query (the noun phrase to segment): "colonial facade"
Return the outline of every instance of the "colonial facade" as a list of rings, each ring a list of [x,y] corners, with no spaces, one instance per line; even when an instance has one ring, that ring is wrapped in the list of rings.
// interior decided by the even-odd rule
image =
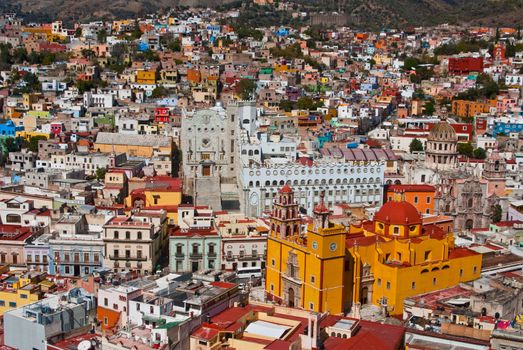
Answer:
[[[268,239],[266,290],[269,299],[290,306],[322,312],[340,313],[349,311],[352,306],[355,313],[363,303],[382,306],[391,314],[401,314],[405,297],[449,287],[478,278],[481,272],[481,255],[467,249],[455,247],[453,234],[435,224],[423,224],[421,216],[414,206],[398,197],[386,203],[375,215],[373,220],[351,226],[348,233],[344,226],[332,223],[329,219],[330,212],[327,208],[322,196],[318,205],[313,209],[314,221],[302,230],[293,190],[287,184],[278,192],[271,218],[271,229]]]
[[[326,207],[322,197],[320,204],[314,208],[314,223],[309,225],[304,233],[301,228],[298,204],[295,202],[294,193],[289,185],[284,185],[279,191],[275,200],[271,220],[271,229],[267,244],[266,293],[270,299],[292,307],[296,307],[319,312],[329,312],[335,314],[339,314],[345,311],[347,296],[344,291],[345,229],[342,225],[331,224],[328,220],[329,211]]]
[[[273,163],[261,166],[243,167],[241,175],[242,193],[242,206],[247,216],[260,216],[263,212],[270,211],[274,199],[279,188],[288,182],[295,190],[295,197],[300,207],[310,215],[313,211],[313,204],[319,202],[322,190],[325,194],[324,201],[330,206],[340,203],[366,203],[381,204],[383,197],[383,186],[385,167],[384,161],[362,161],[340,162],[325,160],[319,160],[310,165],[304,165],[300,163],[290,163],[281,164]]]
[[[142,210],[130,216],[116,216],[104,225],[103,241],[105,245],[104,263],[104,267],[111,268],[116,272],[125,271],[135,271],[140,274],[146,274],[153,273],[157,267],[160,258],[167,248],[167,218],[165,210]]]
[[[236,185],[237,154],[236,137],[239,123],[238,108],[230,111],[218,106],[207,109],[185,114],[182,119],[181,141],[183,153],[183,161],[184,187],[187,193],[193,196],[195,204],[204,203],[216,211],[222,208],[222,184]]]
[[[353,306],[359,307],[364,304],[371,304],[383,306],[391,314],[401,314],[403,310],[403,300],[408,297],[454,286],[462,282],[470,281],[480,277],[482,256],[468,249],[455,247],[453,234],[434,224],[423,224],[421,216],[414,206],[400,198],[387,202],[375,215],[373,220],[365,222],[357,226],[351,226],[347,241],[348,257],[348,270],[351,271],[348,293]]]

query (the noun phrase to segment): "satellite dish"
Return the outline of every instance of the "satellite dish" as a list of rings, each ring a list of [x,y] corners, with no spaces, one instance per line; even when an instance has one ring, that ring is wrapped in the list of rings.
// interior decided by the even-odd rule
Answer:
[[[82,340],[78,345],[77,349],[80,350],[88,350],[92,349],[92,346],[90,341],[88,340]]]

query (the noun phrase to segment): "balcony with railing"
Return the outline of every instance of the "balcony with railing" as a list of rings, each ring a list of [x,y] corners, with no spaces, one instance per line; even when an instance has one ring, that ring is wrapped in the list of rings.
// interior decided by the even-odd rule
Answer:
[[[111,254],[113,255],[109,255],[110,259],[113,260],[132,261],[147,261],[147,257],[143,256],[133,255],[117,255]]]

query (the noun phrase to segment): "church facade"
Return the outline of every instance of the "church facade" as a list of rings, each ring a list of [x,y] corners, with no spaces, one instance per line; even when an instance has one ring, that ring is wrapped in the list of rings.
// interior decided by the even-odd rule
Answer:
[[[478,278],[481,272],[481,255],[467,249],[454,247],[454,235],[435,225],[423,225],[421,216],[414,206],[398,198],[385,204],[376,214],[373,220],[354,225],[348,230],[343,226],[332,223],[329,219],[330,212],[322,199],[314,209],[313,223],[302,226],[292,189],[286,184],[279,192],[275,200],[271,218],[271,228],[267,245],[266,296],[272,301],[286,305],[319,312],[341,313],[348,312],[353,306],[358,307],[363,304],[372,304],[384,307],[392,314],[401,314],[403,307],[403,300],[410,296],[450,287]]]

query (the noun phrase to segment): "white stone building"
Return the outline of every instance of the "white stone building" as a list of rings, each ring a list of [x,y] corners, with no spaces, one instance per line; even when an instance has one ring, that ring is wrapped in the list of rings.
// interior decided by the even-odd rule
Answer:
[[[274,196],[283,184],[289,183],[295,191],[295,196],[301,208],[309,214],[312,214],[314,203],[319,202],[321,192],[325,190],[325,199],[326,205],[331,207],[339,203],[368,203],[381,204],[382,200],[385,164],[382,160],[368,161],[339,161],[327,159],[315,160],[311,165],[293,162],[279,163],[267,162],[263,165],[255,165],[243,167],[241,174],[241,202],[242,208],[247,216],[259,216],[263,213],[270,210]]]

